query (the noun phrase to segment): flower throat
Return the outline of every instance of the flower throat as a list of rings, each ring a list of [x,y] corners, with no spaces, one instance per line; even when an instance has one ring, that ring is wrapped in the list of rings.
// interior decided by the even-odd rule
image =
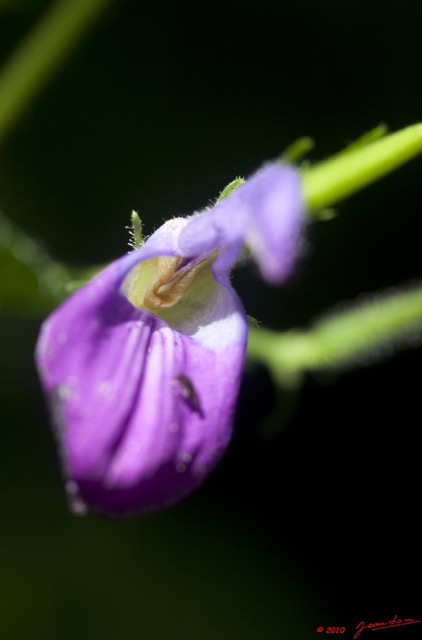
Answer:
[[[156,313],[162,310],[173,307],[199,283],[212,276],[211,271],[211,266],[218,253],[215,252],[203,260],[193,264],[184,258],[180,257],[163,256],[145,261],[136,266],[128,275],[123,284],[123,292],[131,304],[137,308],[144,309],[152,313]]]

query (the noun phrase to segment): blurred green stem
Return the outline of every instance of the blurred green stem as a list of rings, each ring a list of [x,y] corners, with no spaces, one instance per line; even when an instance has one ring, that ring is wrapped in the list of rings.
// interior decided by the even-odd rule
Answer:
[[[94,269],[84,269],[69,267],[57,261],[53,260],[45,250],[24,232],[0,213],[0,312],[25,316],[39,316],[48,313],[71,293],[84,284],[99,270],[98,266]]]
[[[89,29],[113,0],[61,0],[52,7],[25,39],[22,44],[12,55],[0,73],[0,144],[10,132],[40,91]]]
[[[383,296],[379,295],[345,311],[325,318],[318,322],[308,331],[294,330],[282,334],[262,329],[251,328],[250,333],[248,351],[249,356],[267,365],[275,380],[286,386],[296,386],[306,372],[314,370],[325,370],[344,366],[368,356],[376,355],[394,347],[398,342],[411,341],[415,336],[420,337],[422,326],[422,285],[406,291],[400,290],[393,294]]]

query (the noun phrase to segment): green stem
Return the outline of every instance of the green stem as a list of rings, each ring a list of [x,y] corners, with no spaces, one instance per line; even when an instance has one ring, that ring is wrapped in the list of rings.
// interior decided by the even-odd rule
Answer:
[[[7,313],[35,317],[49,312],[68,296],[71,292],[89,280],[98,269],[79,269],[68,267],[54,260],[34,241],[0,212],[0,313]]]
[[[113,0],[63,0],[53,6],[14,53],[4,67],[0,75],[0,144],[11,131],[32,101],[50,78],[72,51],[84,34]]]
[[[377,180],[416,156],[422,152],[422,124],[416,124],[384,137],[364,146],[358,145],[336,155],[312,167],[303,169],[302,174],[304,199],[311,216],[314,211],[334,204]]]
[[[278,382],[292,386],[296,385],[307,371],[318,370],[326,370],[344,366],[362,358],[383,353],[400,342],[407,341],[420,334],[422,327],[422,286],[387,296],[378,296],[367,303],[321,320],[308,331],[296,330],[282,334],[261,329],[251,329],[248,350],[249,356],[266,364]]]

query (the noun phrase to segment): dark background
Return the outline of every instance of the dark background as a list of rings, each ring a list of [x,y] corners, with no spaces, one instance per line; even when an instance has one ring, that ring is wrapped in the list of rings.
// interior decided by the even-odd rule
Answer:
[[[245,376],[233,444],[224,461],[197,493],[169,511],[143,519],[115,523],[92,516],[78,520],[66,510],[57,458],[33,364],[33,349],[41,319],[0,316],[2,454],[1,459],[0,636],[9,639],[125,638],[274,639],[302,640],[317,637],[317,626],[346,626],[348,638],[358,622],[422,616],[420,493],[420,385],[421,353],[417,336],[402,350],[375,355],[352,370],[308,377],[289,419],[280,412],[276,437],[263,437],[262,422],[273,406],[274,391],[264,369],[255,369]],[[30,110],[0,151],[0,208],[59,259],[81,266],[110,261],[127,250],[130,210],[138,209],[148,234],[168,217],[201,209],[234,177],[248,174],[300,136],[309,135],[317,141],[311,159],[320,160],[383,121],[394,131],[422,119],[420,30],[422,10],[420,2],[310,0],[208,3],[123,0],[115,4]],[[322,313],[367,294],[414,281],[420,274],[421,193],[420,158],[341,205],[334,220],[309,227],[303,258],[292,280],[280,291],[265,286],[250,268],[238,272],[233,280],[250,314],[276,330],[307,325]],[[4,60],[49,3],[35,1],[29,4],[0,3],[0,52]],[[420,625],[383,632],[393,639],[420,637]]]

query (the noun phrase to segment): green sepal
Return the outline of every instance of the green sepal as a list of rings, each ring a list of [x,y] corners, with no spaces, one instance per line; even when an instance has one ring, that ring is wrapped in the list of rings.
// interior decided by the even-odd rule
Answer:
[[[240,186],[246,181],[242,177],[237,177],[226,186],[220,193],[216,201],[216,204],[227,198],[229,196]]]

